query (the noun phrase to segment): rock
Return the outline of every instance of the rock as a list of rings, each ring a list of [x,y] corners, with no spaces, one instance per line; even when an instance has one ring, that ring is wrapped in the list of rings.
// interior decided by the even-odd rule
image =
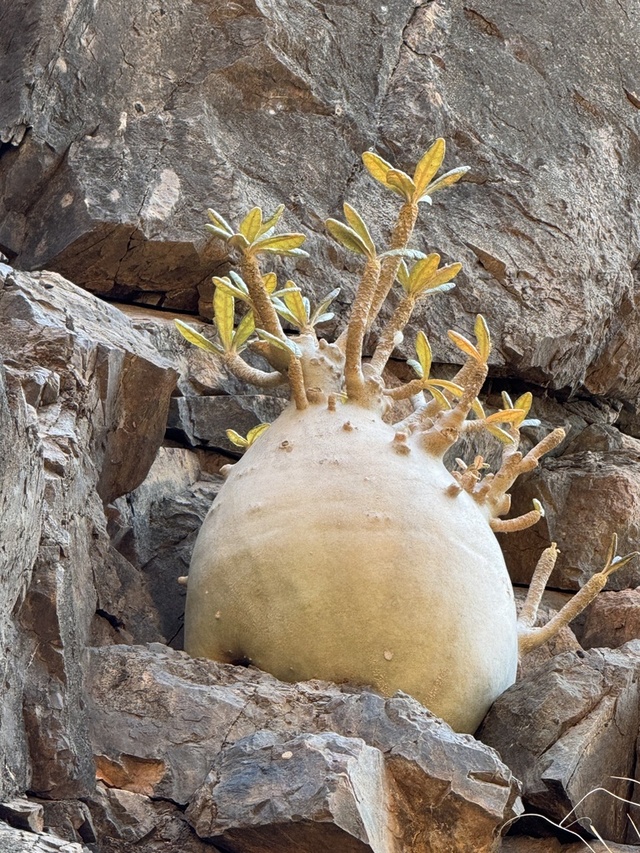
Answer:
[[[634,639],[640,639],[640,588],[610,592],[602,592],[587,610],[581,641],[584,648],[604,647],[617,648]]]
[[[5,271],[0,281],[0,354],[13,377],[13,400],[3,411],[7,426],[6,476],[11,478],[3,491],[7,521],[13,526],[6,539],[16,570],[0,596],[3,629],[7,638],[18,637],[9,654],[7,716],[2,732],[3,760],[9,769],[2,776],[15,791],[28,789],[41,797],[69,799],[87,795],[95,785],[95,770],[87,736],[83,687],[83,656],[98,618],[115,628],[141,622],[145,640],[162,637],[154,626],[147,592],[131,578],[122,562],[114,566],[101,497],[114,497],[135,487],[145,476],[163,436],[169,398],[176,375],[120,312],[54,274],[31,275]],[[28,408],[28,433],[20,384],[37,407]],[[32,759],[30,768],[24,759],[27,745]],[[135,629],[126,638],[136,639]]]
[[[27,800],[19,799],[15,799],[6,802],[0,803],[0,820],[4,821],[17,828],[28,830],[32,832],[41,832],[44,828],[44,814],[42,805]]]
[[[92,844],[98,840],[90,811],[85,803],[73,800],[58,800],[56,801],[43,801],[42,806],[44,810],[45,824],[47,832],[65,840],[74,842]]]
[[[263,422],[272,422],[284,409],[289,402],[285,399],[263,394],[244,394],[235,396],[181,397],[172,398],[168,422],[168,435],[181,441],[192,447],[201,447],[224,450],[238,453],[238,448],[230,442],[225,431],[230,428],[244,436],[253,427]]]
[[[220,750],[260,731],[269,731],[286,740],[329,731],[348,739],[359,738],[384,755],[386,771],[401,794],[394,807],[403,813],[400,848],[408,853],[424,844],[435,850],[492,851],[496,827],[517,812],[517,786],[509,771],[492,752],[469,736],[455,734],[414,700],[401,694],[389,700],[367,691],[312,682],[289,686],[259,671],[194,659],[154,644],[147,649],[114,646],[91,650],[88,683],[94,754],[119,787],[135,791],[146,785],[145,796],[168,799],[180,804],[188,803],[203,784]]]
[[[491,708],[478,734],[481,740],[495,748],[523,785],[523,797],[526,807],[540,812],[555,821],[560,821],[575,807],[576,816],[590,819],[603,838],[623,843],[627,840],[627,805],[603,793],[589,793],[603,786],[619,797],[630,799],[634,769],[634,751],[639,725],[639,707],[640,641],[632,641],[618,650],[595,649],[563,653],[506,691]]]
[[[0,822],[0,848],[7,853],[91,853],[91,849],[82,844],[71,843],[45,833],[35,833],[13,828],[4,823]]]
[[[500,849],[501,853],[639,853],[640,847],[618,844],[610,841],[602,842],[590,838],[588,842],[563,844],[553,838],[532,838],[520,836],[513,836],[503,839]]]
[[[178,577],[187,575],[194,542],[200,527],[222,483],[222,478],[203,469],[206,460],[191,450],[174,447],[161,447],[146,479],[138,488],[118,501],[110,510],[110,526],[115,545],[126,559],[125,563],[140,569],[152,599],[162,632],[176,648],[182,648],[184,612],[186,587],[178,584]],[[138,641],[154,639],[150,637]]]
[[[133,848],[140,853],[166,853],[173,850],[182,853],[210,853],[218,848],[199,840],[179,809],[170,803],[162,801],[155,801],[143,795],[116,788],[109,788],[98,782],[96,791],[88,802],[99,831],[101,846],[111,853],[131,853]]]
[[[346,738],[333,733],[303,734],[291,738],[268,731],[259,731],[226,748],[216,757],[210,773],[185,813],[200,837],[219,841],[237,853],[256,853],[271,849],[289,853],[316,853],[338,849],[347,853],[369,850],[379,853],[397,851],[398,828],[394,826],[393,806],[382,753],[358,738]]]
[[[549,582],[549,587],[564,590],[578,589],[594,574],[602,569],[614,532],[619,536],[618,554],[623,555],[640,547],[640,441],[624,436],[618,449],[567,451],[563,456],[545,459],[538,470],[522,480],[514,491],[511,515],[516,516],[529,510],[534,496],[541,501],[545,509],[546,516],[530,529],[499,537],[514,583],[528,583],[540,553],[554,540],[560,549],[558,562]],[[609,578],[608,589],[622,589],[640,585],[640,560],[634,560]],[[582,441],[587,441],[586,430],[582,434]]]

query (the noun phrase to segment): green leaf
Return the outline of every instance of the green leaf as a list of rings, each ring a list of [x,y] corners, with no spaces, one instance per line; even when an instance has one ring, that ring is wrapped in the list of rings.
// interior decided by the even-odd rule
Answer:
[[[362,161],[366,168],[374,179],[387,186],[387,174],[393,167],[380,156],[372,152],[367,151],[362,154]]]
[[[176,326],[178,330],[187,341],[205,351],[219,355],[224,353],[223,349],[217,344],[211,341],[187,324],[179,320],[174,320]]]
[[[413,359],[407,359],[407,363],[415,372],[419,378],[424,378],[423,368],[419,362]]]
[[[245,249],[249,246],[249,242],[244,235],[240,233],[235,233],[232,237],[228,239],[228,244],[234,248],[241,250],[241,251]]]
[[[250,303],[250,298],[248,293],[231,283],[230,277],[220,277],[214,276],[212,280],[217,289],[226,290],[231,296],[246,302]]]
[[[449,338],[462,352],[478,361],[482,360],[480,353],[472,343],[465,337],[455,331],[449,330],[447,333]]]
[[[247,341],[255,331],[255,317],[253,311],[249,310],[241,320],[233,336],[233,349],[239,352]]]
[[[479,352],[483,362],[486,363],[490,354],[491,348],[491,339],[488,327],[484,317],[480,314],[478,314],[474,325],[474,331],[476,336]],[[461,268],[461,264],[457,266]]]
[[[212,224],[219,229],[225,232],[227,238],[233,236],[234,231],[225,219],[212,208],[207,209],[207,214]]]
[[[287,321],[292,326],[299,329],[300,325],[297,318],[285,304],[283,301],[278,298],[272,298],[272,302],[277,313]]]
[[[326,220],[325,225],[330,235],[338,242],[349,250],[361,255],[368,256],[368,251],[367,247],[361,238],[353,229],[334,219],[330,218]]]
[[[256,329],[256,334],[264,341],[277,348],[299,357],[302,355],[300,348],[295,342],[288,339],[281,339],[263,329]]]
[[[249,442],[243,437],[233,429],[227,429],[226,434],[230,442],[236,446],[245,449],[249,446]]]
[[[419,250],[404,248],[399,248],[386,251],[379,256],[380,260],[387,257],[397,257],[406,258],[412,260],[420,260],[426,257],[424,253]]]
[[[217,330],[225,351],[231,350],[233,341],[235,299],[226,288],[221,288],[217,287],[214,293],[213,303],[214,311],[214,318]]]
[[[538,512],[539,513],[541,517],[545,517],[545,511],[543,506],[539,500],[535,498],[532,500],[534,510]]]
[[[439,269],[430,277],[415,291],[414,296],[426,291],[432,291],[448,283],[459,273],[462,268],[462,264],[458,263],[443,266]]]
[[[426,194],[430,196],[435,192],[445,188],[454,184],[459,180],[468,172],[470,167],[459,167],[448,172],[443,175],[437,180],[428,186]]]
[[[271,425],[268,423],[261,423],[251,429],[247,434],[247,442],[250,447],[269,427]]]
[[[419,331],[417,334],[415,344],[416,353],[422,370],[422,378],[428,379],[430,373],[432,361],[432,351],[427,337],[423,331]]]
[[[285,209],[284,204],[280,204],[269,218],[263,222],[259,232],[257,236],[265,236],[271,233],[272,231],[278,223]]]
[[[292,289],[284,294],[284,302],[296,319],[298,328],[304,327],[308,322],[309,318],[304,301],[299,289],[295,290]],[[287,282],[287,284],[293,285],[293,282]]]
[[[409,293],[409,286],[410,276],[408,268],[405,262],[401,260],[401,262],[396,275],[397,279],[405,291]]]
[[[260,207],[254,207],[246,214],[239,227],[239,231],[247,240],[251,245],[260,233],[262,225],[262,211]]]
[[[269,272],[264,274],[262,278],[264,286],[268,294],[272,294],[276,290],[277,284],[277,274],[273,272]]]
[[[292,281],[287,283],[293,285],[292,287],[286,287],[273,291],[270,295],[272,299],[275,297],[279,297],[291,292],[292,291],[300,291],[300,288],[294,285]]]
[[[439,254],[435,253],[430,253],[429,255],[415,263],[411,269],[409,280],[409,292],[416,295],[430,280],[437,270],[441,259]]]
[[[500,440],[504,444],[514,444],[514,438],[510,434],[503,430],[498,426],[494,424],[488,424],[487,429],[492,435]]]
[[[422,195],[433,178],[440,168],[442,164],[445,154],[446,144],[444,139],[438,138],[423,156],[420,160],[416,167],[413,178],[418,196]]]
[[[310,317],[310,323],[313,325],[320,322],[324,322],[326,320],[320,320],[320,316],[326,316],[327,319],[333,318],[334,314],[328,315],[324,314],[331,303],[340,293],[340,288],[336,288],[326,295],[316,307]]]
[[[326,312],[316,316],[314,314],[314,320],[310,321],[313,326],[318,325],[327,322],[335,318],[335,312]]]
[[[228,233],[222,229],[216,226],[207,223],[204,227],[218,237],[226,241],[230,238]]]
[[[506,391],[502,391],[501,394],[502,399],[504,408],[515,408],[514,404],[510,396]],[[522,406],[518,406],[518,408],[525,408]]]
[[[375,257],[376,251],[372,238],[367,226],[357,211],[351,206],[345,202],[343,206],[344,214],[348,224],[351,228],[359,236],[366,248],[369,257]]]
[[[533,401],[533,397],[531,392],[526,392],[519,397],[513,405],[514,408],[522,409],[524,412],[524,418],[528,415],[532,405]]]
[[[514,424],[523,416],[521,410],[515,409],[508,409],[499,411],[492,414],[485,419],[486,424],[505,423]]]
[[[472,411],[474,412],[479,419],[483,420],[487,417],[483,406],[480,400],[476,397],[471,406]]]
[[[428,390],[429,392],[440,406],[441,408],[446,409],[451,409],[451,405],[447,399],[438,388],[431,385],[429,385]]]
[[[269,253],[286,255],[299,248],[306,239],[305,235],[298,233],[287,233],[257,240],[252,246],[252,251],[257,254],[265,252]],[[305,251],[304,256],[308,255]]]
[[[400,170],[395,169],[391,169],[387,174],[386,180],[389,187],[400,194],[409,202],[413,199],[415,192],[415,186],[413,181],[407,174]]]

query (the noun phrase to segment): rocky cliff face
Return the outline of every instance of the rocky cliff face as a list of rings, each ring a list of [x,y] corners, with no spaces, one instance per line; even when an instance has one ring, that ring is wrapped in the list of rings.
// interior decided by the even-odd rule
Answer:
[[[202,236],[203,210],[210,205],[234,219],[252,205],[287,204],[286,226],[306,233],[312,258],[297,265],[295,279],[311,294],[340,284],[343,315],[356,282],[354,262],[327,240],[321,223],[348,198],[372,222],[387,222],[389,209],[363,173],[359,155],[369,147],[407,169],[436,135],[448,138],[447,166],[471,165],[463,184],[422,216],[414,244],[465,263],[456,291],[416,315],[413,328],[425,328],[442,366],[456,363],[445,329],[469,329],[478,310],[488,317],[496,342],[487,392],[532,389],[541,426],[527,434],[531,443],[551,426],[564,425],[568,439],[514,493],[515,513],[540,497],[548,512],[542,523],[503,540],[514,584],[526,585],[540,550],[553,539],[562,551],[545,605],[546,617],[601,567],[612,532],[619,533],[621,553],[640,547],[639,302],[640,4],[635,0],[607,4],[389,0],[385,5],[246,0],[234,3],[19,0],[0,9],[0,250],[6,257],[0,268],[0,666],[4,675],[0,727],[0,847],[7,850],[182,851],[491,851],[582,851],[588,848],[541,819],[519,818],[503,842],[498,833],[525,807],[565,826],[588,835],[588,817],[616,850],[640,841],[631,824],[637,774],[640,561],[625,567],[586,616],[525,666],[520,681],[494,705],[476,739],[455,735],[408,696],[385,700],[369,691],[324,684],[284,685],[254,670],[191,660],[180,649],[184,592],[175,579],[186,573],[195,534],[221,482],[218,472],[232,452],[224,430],[245,431],[282,410],[281,397],[253,393],[176,336],[171,311],[211,317],[211,275],[226,272],[230,261],[222,244]],[[601,785],[620,798],[590,792]]]

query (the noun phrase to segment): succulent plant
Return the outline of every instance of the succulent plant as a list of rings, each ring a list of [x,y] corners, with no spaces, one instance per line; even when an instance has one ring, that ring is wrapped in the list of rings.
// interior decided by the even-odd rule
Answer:
[[[411,694],[458,730],[473,732],[495,698],[515,680],[518,656],[546,641],[591,601],[611,573],[634,556],[616,557],[614,543],[606,566],[545,627],[534,627],[538,605],[558,552],[553,545],[541,556],[521,618],[517,619],[509,575],[494,533],[519,530],[536,523],[544,512],[539,502],[521,517],[502,519],[510,510],[509,490],[518,476],[536,467],[541,457],[561,442],[565,432],[557,428],[524,455],[518,450],[521,426],[526,424],[533,396],[503,397],[502,409],[489,413],[477,398],[488,372],[491,338],[483,316],[476,317],[473,340],[454,330],[448,333],[465,360],[452,382],[431,376],[432,350],[423,331],[415,339],[414,378],[396,387],[387,387],[382,374],[418,302],[451,289],[462,266],[408,247],[421,205],[462,178],[467,170],[460,167],[437,177],[445,154],[445,141],[438,138],[420,160],[411,177],[373,153],[363,154],[364,165],[374,179],[403,200],[386,249],[380,253],[360,213],[345,203],[343,221],[327,219],[327,231],[340,245],[362,257],[363,269],[345,331],[332,343],[317,335],[316,326],[334,317],[329,308],[338,291],[334,289],[314,307],[291,279],[279,289],[275,274],[261,270],[261,258],[268,255],[301,256],[304,234],[275,234],[283,206],[265,219],[259,207],[251,208],[235,231],[219,213],[209,210],[209,229],[237,255],[239,272],[215,278],[214,319],[218,341],[211,341],[181,321],[177,325],[187,339],[218,357],[238,378],[264,389],[289,383],[292,403],[272,425],[255,427],[245,438],[230,430],[229,440],[246,451],[236,465],[227,466],[225,483],[204,522],[194,550],[188,581],[185,634],[187,652],[228,662],[249,661],[284,680],[321,679],[369,684],[388,694],[399,689]],[[481,455],[450,473],[441,459],[463,435],[486,431],[503,445],[499,470],[490,473]],[[363,361],[364,344],[395,281],[400,297],[367,362]],[[413,412],[391,426],[383,418],[398,400],[411,400]],[[241,356],[247,346],[263,355],[271,368],[258,370]],[[283,322],[296,331],[286,334]]]

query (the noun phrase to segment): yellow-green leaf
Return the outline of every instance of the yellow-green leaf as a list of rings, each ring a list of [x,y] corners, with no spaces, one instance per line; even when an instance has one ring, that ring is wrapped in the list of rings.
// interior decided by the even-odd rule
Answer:
[[[504,444],[511,444],[515,443],[513,438],[510,434],[503,430],[498,426],[494,424],[487,425],[487,429],[492,435],[500,440]]]
[[[429,278],[421,287],[416,290],[416,295],[428,290],[433,290],[451,281],[459,273],[462,268],[462,263],[454,263],[442,267]]]
[[[401,195],[408,201],[412,200],[415,194],[415,186],[413,181],[407,174],[400,170],[392,169],[387,173],[386,180],[387,186]]]
[[[611,565],[617,553],[618,545],[618,538],[617,533],[614,533],[609,547],[606,559],[606,564],[607,566]]]
[[[261,423],[251,429],[247,434],[247,441],[249,446],[250,446],[269,428],[270,424],[268,423]]]
[[[415,347],[418,360],[422,369],[422,378],[426,380],[429,376],[432,362],[432,351],[426,335],[423,331],[418,331],[416,338]]]
[[[526,392],[518,398],[513,405],[513,407],[523,410],[525,418],[527,416],[531,408],[533,400],[532,392]]]
[[[514,404],[510,396],[507,391],[501,391],[501,395],[503,402],[503,408],[514,408]],[[518,406],[518,408],[523,408],[522,406]]]
[[[423,156],[416,167],[413,178],[418,195],[422,195],[433,178],[441,166],[445,155],[446,145],[444,139],[438,138]]]
[[[208,216],[213,225],[226,233],[227,237],[233,237],[234,231],[226,220],[218,213],[210,207],[207,211]]]
[[[410,274],[406,263],[403,259],[400,264],[397,273],[397,279],[403,288],[408,294],[410,285]]]
[[[192,344],[208,352],[219,355],[223,353],[221,347],[208,339],[187,324],[179,320],[174,320],[175,324],[178,330],[184,338]]]
[[[438,404],[442,409],[450,409],[451,405],[446,398],[438,388],[430,384],[428,387],[429,392]]]
[[[387,173],[394,167],[377,154],[368,151],[363,153],[362,158],[363,163],[373,178],[386,186],[387,184]]]
[[[309,319],[305,304],[302,296],[299,290],[292,289],[284,293],[283,298],[285,304],[296,319],[298,327],[301,328],[307,324]],[[289,280],[286,285],[295,288],[295,284]]]
[[[485,419],[486,415],[484,408],[480,400],[476,397],[471,406],[472,411],[476,414],[477,417],[483,420]]]
[[[482,358],[479,352],[473,344],[464,336],[454,331],[450,330],[447,333],[450,340],[463,352],[478,361],[482,361]]]
[[[478,345],[478,350],[482,359],[485,364],[488,359],[491,349],[491,340],[489,330],[484,317],[480,314],[478,314],[474,325],[474,330]]]
[[[231,282],[230,278],[214,276],[212,277],[212,281],[217,289],[225,290],[232,296],[246,302],[250,302],[250,297],[247,290],[243,289]],[[244,286],[246,289],[246,285],[240,280]]]
[[[463,395],[464,389],[460,386],[448,380],[438,379],[434,379],[429,382],[451,393],[454,397],[459,398]]]
[[[255,318],[253,311],[249,310],[241,320],[233,336],[233,349],[239,351],[255,331]]]
[[[242,251],[249,246],[249,242],[243,234],[239,233],[235,233],[228,241],[228,244],[234,248],[238,249]]]
[[[266,237],[258,240],[252,245],[252,251],[256,253],[266,252],[278,254],[286,254],[299,248],[306,239],[305,235],[298,233],[288,233],[270,237]]]
[[[534,510],[538,512],[539,513],[541,517],[545,517],[545,511],[543,506],[539,500],[535,498],[532,500]]]
[[[425,195],[431,196],[435,192],[452,185],[458,181],[469,171],[469,167],[459,167],[446,173],[427,187]]]
[[[246,448],[250,445],[246,438],[243,437],[233,429],[227,429],[226,434],[230,442],[236,446],[242,448]]]
[[[260,207],[254,207],[246,214],[239,227],[240,233],[246,238],[249,243],[253,243],[258,236],[262,226],[262,211]]]
[[[513,424],[517,422],[521,419],[523,414],[521,410],[513,408],[515,409],[510,409],[502,410],[489,415],[486,419],[486,424],[505,423]]]
[[[235,299],[226,288],[216,287],[213,300],[214,314],[214,318],[217,330],[225,351],[229,351],[232,347],[233,341]]]
[[[368,252],[367,247],[359,235],[353,229],[334,219],[331,218],[326,220],[325,224],[329,233],[335,240],[348,249],[359,254],[367,256]]]
[[[345,202],[343,206],[344,214],[348,224],[356,233],[361,239],[365,246],[370,257],[374,257],[376,253],[375,246],[367,226],[357,211],[351,206]]]
[[[256,334],[263,340],[275,347],[289,353],[294,355],[299,358],[302,354],[300,347],[293,340],[279,338],[265,330],[260,329],[256,329]]]
[[[413,294],[417,294],[425,284],[429,282],[431,278],[435,273],[440,262],[440,255],[436,253],[431,253],[424,258],[416,262],[411,269],[409,280],[409,292]]]
[[[277,274],[273,272],[269,272],[264,274],[262,278],[264,286],[268,294],[272,293],[276,290],[277,284]]]
[[[285,209],[284,204],[280,204],[269,218],[263,222],[261,227],[257,236],[261,236],[272,230],[278,223]]]

